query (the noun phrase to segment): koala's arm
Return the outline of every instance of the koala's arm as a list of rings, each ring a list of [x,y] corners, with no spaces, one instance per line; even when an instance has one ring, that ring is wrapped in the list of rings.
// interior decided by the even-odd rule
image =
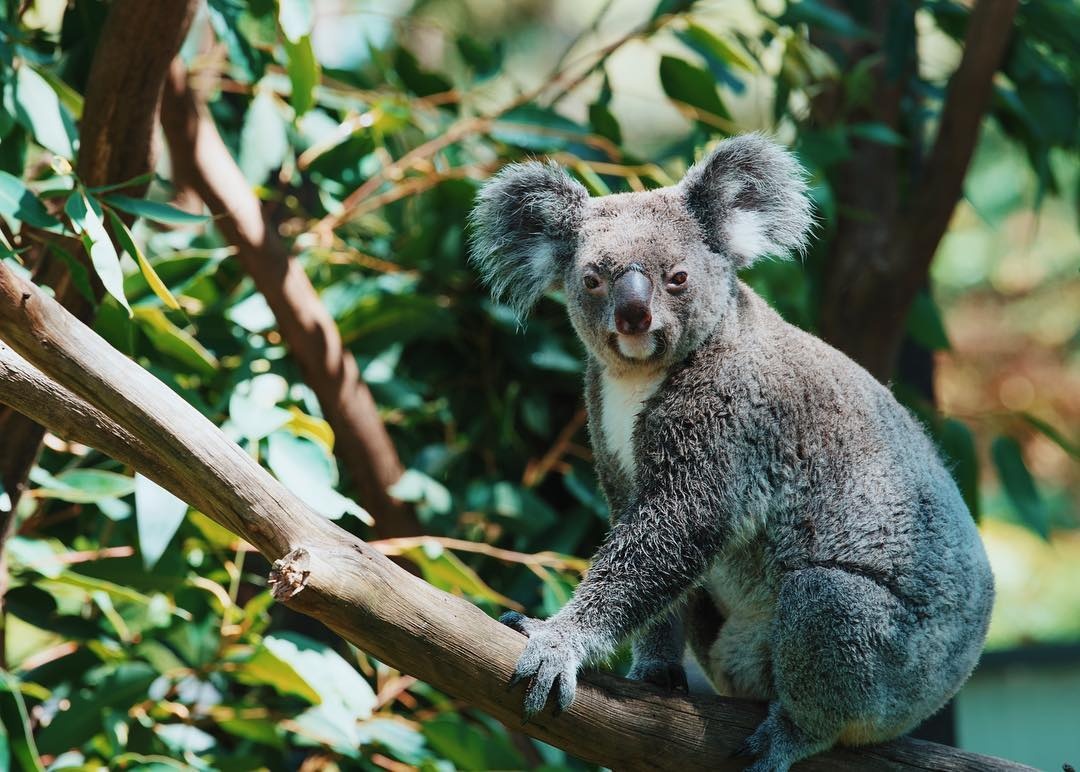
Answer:
[[[703,577],[721,548],[730,525],[720,513],[710,489],[711,477],[685,459],[665,474],[646,475],[654,479],[639,489],[640,497],[616,521],[572,599],[558,614],[546,621],[530,620],[513,613],[503,617],[506,623],[531,637],[515,671],[514,682],[532,679],[523,704],[527,718],[542,710],[552,689],[557,689],[559,709],[566,709],[572,702],[576,687],[576,672],[582,664],[607,657],[629,634],[653,624]],[[672,629],[661,622],[660,633],[670,636]]]

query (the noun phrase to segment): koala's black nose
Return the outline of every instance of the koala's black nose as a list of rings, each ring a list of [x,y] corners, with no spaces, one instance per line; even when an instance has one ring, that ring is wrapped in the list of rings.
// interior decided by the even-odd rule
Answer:
[[[644,274],[636,270],[630,270],[617,279],[613,284],[612,291],[615,308],[614,312],[617,331],[622,334],[637,334],[645,332],[650,328],[652,319],[651,310],[651,299],[652,283]]]

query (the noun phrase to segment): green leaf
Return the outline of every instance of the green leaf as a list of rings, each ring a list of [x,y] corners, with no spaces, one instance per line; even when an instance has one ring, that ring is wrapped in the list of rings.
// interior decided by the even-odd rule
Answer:
[[[62,225],[59,220],[50,215],[44,205],[22,182],[19,178],[0,170],[0,214],[16,221],[22,222],[31,226],[51,230],[62,230]]]
[[[336,519],[345,514],[352,514],[368,525],[374,524],[370,514],[350,499],[337,492],[334,488],[337,482],[337,470],[335,460],[321,444],[283,431],[276,431],[268,436],[267,464],[281,482],[302,500],[325,517]]]
[[[76,469],[66,471],[48,479],[49,484],[35,490],[34,495],[39,498],[48,498],[75,503],[96,503],[104,499],[114,499],[129,495],[135,491],[134,479],[127,476],[96,469]],[[39,474],[35,479],[41,479]]]
[[[280,0],[278,18],[282,31],[287,41],[294,44],[298,43],[303,38],[309,36],[312,30],[314,22],[314,9],[312,0]]]
[[[696,0],[659,0],[653,11],[650,21],[654,22],[665,16],[682,13],[690,9]]]
[[[858,39],[868,37],[868,31],[858,24],[845,12],[829,7],[819,0],[800,0],[802,1],[789,3],[785,12],[777,19],[777,23],[787,26],[794,26],[800,24],[805,24],[833,32],[840,36]]]
[[[134,478],[135,509],[140,553],[147,571],[153,569],[183,521],[188,509],[188,504],[141,474],[136,474]]]
[[[720,99],[713,76],[707,71],[676,57],[665,56],[661,59],[659,71],[661,83],[665,92],[671,99],[688,105],[710,115],[731,121],[730,114]]]
[[[158,674],[148,665],[141,662],[124,662],[93,688],[82,690],[70,698],[67,708],[58,712],[49,725],[39,732],[37,738],[40,751],[45,754],[55,755],[80,746],[102,729],[102,717],[107,708],[126,710],[139,700],[145,698],[147,690]]]
[[[262,374],[248,381],[238,384],[230,397],[229,404],[230,423],[244,437],[250,440],[259,440],[286,425],[293,417],[289,410],[275,406],[287,395],[287,384],[280,376],[273,374]]]
[[[878,122],[872,122],[848,125],[848,131],[852,136],[885,145],[897,147],[904,147],[907,143],[907,139],[885,124]]]
[[[16,676],[0,670],[0,724],[0,728],[6,728],[5,743],[8,747],[3,750],[3,757],[0,761],[7,762],[9,753],[23,771],[43,772],[44,768],[41,762],[31,729],[30,718]]]
[[[423,732],[432,748],[460,769],[471,770],[496,770],[529,768],[525,761],[504,735],[494,735],[465,720],[457,713],[445,713],[423,723]]]
[[[187,225],[203,223],[210,219],[206,216],[187,212],[166,203],[130,197],[118,194],[105,195],[103,199],[108,206],[132,215],[168,225]]]
[[[194,337],[171,322],[161,309],[141,306],[134,314],[139,327],[158,351],[173,358],[187,367],[207,377],[212,377],[218,371],[220,364],[214,355],[202,346]]]
[[[950,345],[945,328],[936,304],[933,299],[927,291],[921,290],[915,297],[908,317],[907,330],[913,339],[924,347],[932,351],[943,350],[948,350]]]
[[[118,255],[103,223],[100,210],[83,192],[76,190],[68,197],[65,207],[65,211],[77,233],[81,235],[92,264],[106,291],[111,295],[131,314],[131,309],[123,292],[123,276]]]
[[[75,120],[79,120],[82,116],[84,100],[80,94],[49,68],[30,65],[34,72],[41,76],[56,93],[60,102],[70,113]]]
[[[599,103],[595,103],[589,106],[589,120],[594,132],[599,135],[608,139],[617,145],[622,144],[622,136],[620,126],[608,107]]]
[[[980,518],[979,495],[978,485],[979,479],[979,461],[973,434],[963,422],[948,417],[940,424],[937,434],[939,444],[951,469],[952,475],[971,514],[977,522]]]
[[[282,165],[289,147],[285,123],[273,93],[267,88],[257,88],[257,92],[244,118],[241,134],[239,165],[247,180],[253,184],[262,185],[271,172]]]
[[[109,208],[107,212],[114,230],[122,247],[137,263],[148,284],[160,300],[170,308],[179,310],[180,306],[176,299],[162,281],[135,241],[133,236],[128,228],[113,210]]]
[[[292,669],[319,697],[318,713],[348,735],[355,737],[357,721],[369,718],[376,704],[376,695],[366,680],[345,660],[329,646],[296,633],[285,631],[263,638],[263,646],[279,660],[288,664]]]
[[[283,695],[293,695],[298,696],[313,704],[319,704],[322,700],[320,695],[292,666],[287,660],[280,658],[269,648],[264,645],[256,648],[252,655],[238,666],[235,675],[237,681],[250,685],[268,685]]]
[[[415,469],[408,469],[402,476],[389,490],[391,495],[403,501],[422,502],[439,514],[445,514],[451,510],[452,502],[451,494],[442,484],[425,474]]]
[[[16,115],[19,120],[31,133],[39,144],[54,153],[68,159],[73,158],[72,135],[69,131],[57,93],[41,75],[29,66],[23,65],[16,69],[14,100]]]
[[[291,85],[291,102],[297,118],[301,116],[315,105],[315,88],[319,80],[319,65],[314,53],[310,36],[305,35],[296,42],[285,42],[284,46],[287,58],[287,70]]]
[[[1049,519],[1047,511],[1033,478],[1024,461],[1020,445],[1017,441],[1009,437],[1002,436],[995,439],[991,447],[991,455],[996,467],[1000,481],[1008,498],[1026,526],[1046,540],[1049,536]]]
[[[451,90],[452,84],[440,75],[423,70],[415,56],[407,50],[399,46],[394,52],[393,67],[394,71],[406,87],[415,94],[422,97]]]

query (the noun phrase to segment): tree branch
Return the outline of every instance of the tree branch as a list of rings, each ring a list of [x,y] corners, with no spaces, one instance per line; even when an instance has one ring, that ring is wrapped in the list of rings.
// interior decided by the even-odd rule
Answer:
[[[336,325],[301,266],[265,219],[259,202],[221,138],[212,117],[188,85],[186,68],[176,59],[169,73],[160,120],[168,143],[176,183],[194,190],[218,219],[216,224],[228,242],[237,248],[237,257],[274,312],[281,332],[308,385],[312,388],[335,435],[335,452],[343,462],[363,504],[375,517],[377,533],[385,537],[417,535],[421,530],[412,506],[389,495],[388,489],[399,480],[404,471],[395,447],[379,415],[372,395],[360,375],[355,359],[344,345]]]
[[[505,687],[525,640],[463,600],[442,592],[404,571],[371,547],[306,507],[197,411],[143,369],[111,347],[51,299],[0,262],[0,337],[47,376],[35,376],[10,355],[0,359],[0,380],[22,379],[0,391],[6,397],[35,388],[37,398],[22,398],[20,406],[84,443],[111,443],[112,451],[218,522],[244,537],[274,563],[275,594],[291,607],[316,618],[354,644],[395,668],[466,700],[511,726],[520,725],[520,692]],[[558,717],[546,713],[523,728],[527,733],[589,761],[620,769],[737,769],[744,765],[728,757],[765,714],[761,705],[716,697],[663,695],[656,689],[608,676],[585,676],[572,708]],[[836,750],[804,762],[805,770],[1018,770],[1023,766],[914,740],[901,740],[859,750]],[[126,432],[124,439],[103,437],[114,424]],[[57,394],[61,387],[76,396]]]

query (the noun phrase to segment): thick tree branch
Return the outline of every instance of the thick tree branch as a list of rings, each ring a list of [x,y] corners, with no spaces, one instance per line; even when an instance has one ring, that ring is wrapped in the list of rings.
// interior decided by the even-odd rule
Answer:
[[[83,442],[111,443],[114,452],[217,521],[248,540],[275,564],[276,591],[290,606],[313,617],[388,664],[466,700],[512,726],[520,724],[520,691],[505,688],[525,640],[461,599],[442,592],[402,570],[371,547],[307,508],[198,412],[155,378],[111,347],[42,292],[0,263],[0,338],[44,373],[39,379],[11,356],[0,357],[0,380],[22,378],[20,386],[0,389],[5,399],[20,389],[36,389],[37,399],[22,399],[19,406]],[[570,711],[558,717],[546,713],[523,730],[584,759],[619,769],[737,769],[745,765],[728,757],[763,716],[762,706],[723,698],[665,696],[651,688],[607,676],[587,676]],[[910,739],[864,749],[834,751],[801,764],[805,770],[961,770],[1026,769],[1019,765]],[[100,437],[114,423],[132,442]],[[56,383],[76,396],[58,395]]]
[[[193,189],[218,218],[217,225],[229,243],[237,248],[237,256],[274,312],[281,332],[308,385],[312,388],[335,435],[336,454],[343,462],[364,506],[375,516],[377,533],[386,537],[416,535],[421,531],[412,506],[392,497],[387,490],[399,480],[404,471],[394,444],[379,416],[372,395],[360,375],[355,359],[344,345],[336,325],[302,267],[263,216],[260,203],[221,138],[212,117],[188,85],[186,68],[177,59],[169,73],[161,117],[177,184]]]
[[[928,269],[957,203],[991,94],[994,75],[1000,65],[1010,38],[1018,0],[978,0],[970,15],[961,61],[949,84],[935,145],[902,202],[899,197],[901,171],[896,149],[863,139],[855,143],[853,156],[840,171],[837,186],[838,199],[849,214],[842,217],[824,280],[820,319],[822,335],[884,382],[893,374],[911,303],[927,280]],[[886,84],[880,77],[870,117],[897,129],[902,82]],[[879,40],[885,40],[885,26],[875,28]],[[894,5],[886,2],[877,4],[883,14]],[[865,56],[882,56],[881,50],[861,51]]]

